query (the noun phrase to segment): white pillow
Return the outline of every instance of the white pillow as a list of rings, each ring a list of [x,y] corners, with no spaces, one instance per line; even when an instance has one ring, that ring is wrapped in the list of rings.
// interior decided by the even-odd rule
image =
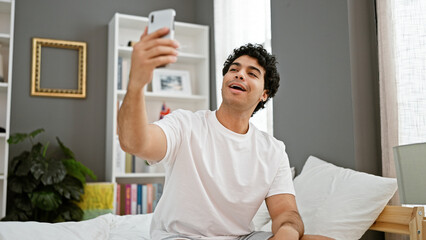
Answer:
[[[336,166],[312,156],[310,156],[304,166],[300,175],[295,178],[294,183],[298,208],[304,222],[306,234],[317,234],[339,239],[351,240],[352,239],[360,239],[365,232],[373,223],[395,192],[397,188],[397,179],[380,177]]]

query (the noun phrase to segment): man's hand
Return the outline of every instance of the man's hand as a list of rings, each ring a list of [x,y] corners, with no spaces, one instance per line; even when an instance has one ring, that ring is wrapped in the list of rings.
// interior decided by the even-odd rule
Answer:
[[[177,53],[178,43],[174,40],[162,38],[161,37],[169,33],[169,28],[162,28],[148,35],[147,32],[147,28],[145,28],[144,32],[140,38],[140,41],[136,43],[133,47],[131,62],[131,67],[128,90],[140,90],[152,80],[153,72],[155,68],[161,66],[176,62],[177,60]]]

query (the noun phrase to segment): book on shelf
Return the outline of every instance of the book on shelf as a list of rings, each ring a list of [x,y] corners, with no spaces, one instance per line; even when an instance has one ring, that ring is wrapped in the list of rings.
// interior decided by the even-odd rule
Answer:
[[[160,172],[164,172],[164,168],[159,164],[154,166],[150,166],[145,160],[135,156],[122,150],[119,139],[118,134],[115,139],[115,145],[114,143],[115,151],[115,175],[121,175],[129,173],[143,173]]]
[[[125,173],[131,173],[133,172],[132,167],[133,155],[129,153],[126,153],[125,158]]]
[[[120,215],[126,215],[125,208],[126,210],[126,185],[124,184],[120,184],[120,188],[117,189],[120,189],[120,192],[117,192],[117,195],[120,195],[120,200],[116,202],[120,204],[121,205],[116,205],[116,208],[118,208],[118,213],[119,211]]]
[[[137,186],[137,213],[140,214],[142,213],[142,186],[143,185],[139,184]]]
[[[153,185],[151,184],[147,184],[147,212],[152,212],[153,210],[152,206],[153,200]]]
[[[125,172],[125,164],[126,164],[125,160],[126,154],[121,148],[120,143],[118,137],[116,139],[116,145],[115,143],[116,151],[116,174],[124,174]]]
[[[125,213],[127,214],[131,214],[131,184],[126,184],[125,190],[126,192],[125,191],[126,196],[125,207]]]
[[[117,150],[116,171],[118,175],[126,173],[146,173],[154,171],[157,172],[162,172],[164,171],[162,167],[158,165],[154,166],[149,166],[146,161],[131,154],[127,153],[123,151],[118,146]],[[117,145],[119,144],[117,141]]]
[[[163,190],[163,184],[158,183],[154,183],[156,184],[153,184],[154,188],[154,192],[155,194],[153,204],[153,209],[155,209],[162,194]]]
[[[123,58],[122,63],[122,77],[121,75],[122,81],[122,88],[123,90],[127,90],[128,80],[129,82],[130,65],[130,60],[127,58]]]
[[[118,57],[117,79],[117,89],[120,90],[122,89],[122,62],[123,58],[122,57]]]
[[[131,184],[131,214],[137,214],[137,184]]]
[[[142,203],[143,201],[142,209],[142,213],[144,214],[148,213],[147,206],[147,185],[144,184],[142,187]]]
[[[116,212],[121,215],[134,214],[143,214],[150,213],[154,212],[159,200],[160,200],[162,194],[163,184],[159,183],[154,183],[150,184],[118,184],[117,189]]]
[[[135,173],[135,168],[136,156],[134,155],[132,155],[131,162],[131,172],[134,173]]]
[[[118,59],[117,79],[117,89],[120,90],[126,90],[128,82],[130,70],[130,59],[119,56]]]

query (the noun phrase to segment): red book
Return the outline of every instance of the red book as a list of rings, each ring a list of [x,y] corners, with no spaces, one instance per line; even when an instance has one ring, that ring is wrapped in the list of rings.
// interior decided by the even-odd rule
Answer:
[[[153,211],[153,185],[151,184],[147,184],[147,211],[148,213],[152,213]]]
[[[126,200],[125,209],[125,213],[126,215],[131,214],[131,184],[127,184],[125,185],[126,187],[126,197],[125,202]]]

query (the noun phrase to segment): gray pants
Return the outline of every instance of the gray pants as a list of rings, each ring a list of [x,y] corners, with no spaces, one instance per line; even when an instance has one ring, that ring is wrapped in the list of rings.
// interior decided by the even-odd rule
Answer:
[[[267,240],[273,236],[272,232],[255,231],[255,232],[250,233],[249,235],[243,236],[237,239],[240,240]]]
[[[274,235],[270,232],[256,231],[247,235],[239,237],[238,240],[267,240],[273,236]],[[163,240],[174,240],[178,239],[189,240],[196,240],[187,237],[176,235],[177,236],[172,236],[162,239]]]

